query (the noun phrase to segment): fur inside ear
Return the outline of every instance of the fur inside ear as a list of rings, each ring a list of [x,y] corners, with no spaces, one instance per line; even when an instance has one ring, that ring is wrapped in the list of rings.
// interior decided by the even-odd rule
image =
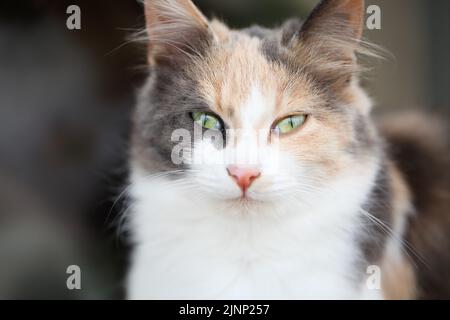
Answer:
[[[183,59],[201,53],[202,48],[212,40],[213,36],[208,21],[204,16],[190,0],[144,0],[146,23],[146,30],[148,37],[148,59],[150,64],[161,64],[175,62],[179,62]]]
[[[361,39],[363,32],[364,6],[364,0],[322,0],[313,11],[301,29],[301,36],[303,39],[312,38],[319,36],[331,36],[340,37],[348,39],[359,40]]]
[[[330,82],[339,87],[344,84],[349,84],[353,74],[357,73],[360,69],[356,60],[356,53],[360,53],[373,55],[369,49],[362,40],[364,13],[364,0],[322,0],[313,11],[297,33],[296,33],[291,42],[291,48],[294,54],[294,58],[301,62],[307,68],[314,69],[315,74],[319,75],[325,81]]]

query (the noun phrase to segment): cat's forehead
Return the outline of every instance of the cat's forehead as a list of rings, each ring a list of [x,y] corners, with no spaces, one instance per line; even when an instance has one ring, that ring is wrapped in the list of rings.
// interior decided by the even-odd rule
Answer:
[[[199,84],[199,92],[208,103],[209,107],[229,122],[235,127],[243,127],[243,121],[248,121],[249,116],[256,121],[256,125],[265,125],[265,121],[282,114],[288,113],[300,103],[307,105],[315,98],[312,85],[306,76],[300,73],[295,74],[280,63],[267,56],[264,50],[266,30],[249,29],[244,31],[233,31],[221,30],[219,43],[211,47],[210,51],[205,60],[195,66],[193,70]]]

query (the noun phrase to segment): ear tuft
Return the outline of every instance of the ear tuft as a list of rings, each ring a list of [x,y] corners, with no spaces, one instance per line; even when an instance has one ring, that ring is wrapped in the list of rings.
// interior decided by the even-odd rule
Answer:
[[[146,29],[149,43],[148,58],[150,64],[162,64],[175,62],[179,62],[187,57],[191,57],[200,53],[204,47],[213,37],[208,21],[192,2],[191,0],[144,0],[146,23]]]

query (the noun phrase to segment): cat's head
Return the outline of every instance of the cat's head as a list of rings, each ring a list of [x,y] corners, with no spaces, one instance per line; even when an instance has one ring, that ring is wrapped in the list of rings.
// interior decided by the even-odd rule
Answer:
[[[289,197],[308,198],[319,195],[329,186],[342,187],[337,181],[363,180],[372,175],[377,159],[376,134],[370,121],[370,102],[358,83],[359,66],[356,57],[363,48],[361,39],[363,30],[364,0],[322,0],[304,24],[294,19],[273,30],[257,27],[235,30],[216,20],[209,21],[190,0],[145,0],[148,42],[148,61],[151,74],[141,94],[139,106],[135,114],[132,147],[132,165],[141,175],[168,172],[182,172],[171,177],[172,181],[182,180],[192,188],[213,199],[229,201],[247,199],[257,202],[275,202]]]

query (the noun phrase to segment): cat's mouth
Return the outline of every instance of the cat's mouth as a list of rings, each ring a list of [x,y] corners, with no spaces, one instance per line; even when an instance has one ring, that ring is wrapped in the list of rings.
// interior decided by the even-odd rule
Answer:
[[[240,206],[247,207],[260,204],[268,203],[269,201],[261,198],[252,196],[252,195],[247,192],[246,192],[237,197],[225,199],[225,202],[235,205]]]

